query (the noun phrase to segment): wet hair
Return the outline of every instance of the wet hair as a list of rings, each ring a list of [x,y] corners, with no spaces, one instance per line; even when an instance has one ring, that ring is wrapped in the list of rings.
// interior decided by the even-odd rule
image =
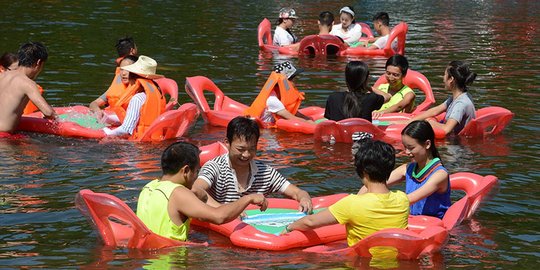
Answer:
[[[190,143],[184,142],[175,142],[166,148],[163,153],[161,157],[161,166],[163,175],[173,175],[179,172],[181,168],[187,165],[191,170],[195,170],[195,168],[200,164],[199,154],[200,152],[198,147]]]
[[[233,119],[228,123],[227,127],[226,136],[229,144],[232,144],[234,138],[243,139],[250,142],[253,138],[257,142],[260,136],[260,129],[256,121],[250,118],[242,116],[238,116]]]
[[[333,25],[334,20],[334,16],[331,12],[327,11],[324,11],[320,13],[318,21],[319,21],[321,25],[324,25],[330,27]]]
[[[48,55],[47,49],[42,43],[38,42],[29,42],[22,45],[21,46],[18,52],[19,66],[27,67],[31,67],[37,63],[39,59],[43,62],[47,61]]]
[[[390,144],[380,141],[374,141],[368,138],[358,141],[358,150],[356,154],[354,163],[356,172],[360,178],[364,178],[364,173],[367,174],[372,182],[385,183],[389,177],[395,165],[395,149]]]
[[[399,68],[402,74],[402,78],[403,77],[407,74],[408,67],[409,69],[409,64],[407,58],[401,55],[397,54],[392,56],[387,60],[387,61],[385,65],[385,70],[389,65],[391,66],[395,66]]]
[[[402,130],[401,135],[407,135],[416,140],[420,144],[425,144],[426,140],[430,140],[431,144],[431,153],[433,158],[441,158],[435,145],[435,134],[433,129],[431,125],[427,121],[423,120],[417,120],[410,123]]]
[[[390,19],[388,13],[384,12],[379,12],[373,17],[373,21],[380,21],[383,25],[388,26],[389,26],[390,22]]]
[[[121,62],[126,59],[132,61],[134,64],[138,59],[140,57],[132,55],[126,55],[128,56],[123,57]]]
[[[126,37],[119,39],[115,46],[119,57],[124,57],[128,55],[129,55],[131,49],[134,49],[136,46],[134,39],[131,37]]]
[[[347,86],[349,91],[345,94],[343,109],[344,114],[347,118],[360,117],[361,107],[362,101],[366,93],[372,89],[368,86],[369,74],[369,70],[368,66],[365,62],[359,61],[352,61],[347,64],[345,71],[345,77]]]
[[[472,84],[475,79],[477,74],[471,71],[469,67],[469,64],[461,61],[453,61],[449,63],[449,64],[446,70],[449,76],[453,77],[458,88],[465,92],[468,90],[468,85]]]
[[[0,58],[0,65],[6,69],[8,69],[13,63],[18,61],[18,57],[16,54],[9,52],[5,52]]]
[[[351,16],[352,18],[351,25],[354,25],[356,23],[355,16],[354,16],[351,14],[347,12],[343,11],[341,12],[340,13],[340,17],[341,15],[341,14],[345,13]],[[347,7],[352,11],[356,13],[353,7],[351,6],[345,6]]]

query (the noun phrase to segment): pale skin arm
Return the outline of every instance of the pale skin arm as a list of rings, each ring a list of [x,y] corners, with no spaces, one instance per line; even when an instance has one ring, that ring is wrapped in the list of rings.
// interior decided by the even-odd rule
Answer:
[[[99,97],[93,101],[89,104],[89,109],[94,112],[98,113],[102,111],[101,107],[105,106],[107,103],[107,102]]]
[[[199,198],[204,197],[202,194],[203,191],[206,195],[206,201],[205,201],[209,206],[218,207],[222,205],[210,196],[207,195],[207,191],[208,191],[210,187],[206,181],[200,178],[197,178],[193,185],[191,190],[196,193]]]
[[[445,134],[448,134],[452,132],[452,131],[458,123],[455,119],[450,119],[444,123],[440,123],[436,121],[436,120],[432,118],[446,111],[447,108],[445,103],[443,103],[426,111],[412,118],[410,121],[418,120],[422,120],[426,119],[430,124],[433,128],[441,129],[444,130]]]
[[[322,211],[315,214],[306,216],[290,224],[285,228],[287,228],[282,234],[286,233],[287,231],[291,231],[295,230],[304,231],[313,229],[329,225],[338,224],[338,222],[328,209]]]
[[[276,113],[276,114],[285,119],[301,121],[310,123],[314,124],[313,120],[306,119],[308,117],[301,114],[300,115],[307,117],[305,118],[300,117],[292,114],[288,111],[285,109],[284,109],[277,112]]]
[[[307,213],[312,213],[313,207],[311,198],[307,192],[303,190],[292,184],[290,184],[285,190],[283,193],[286,196],[295,200],[299,202],[299,211]]]
[[[376,119],[383,115],[384,113],[388,113],[399,112],[410,105],[413,101],[415,97],[416,96],[412,93],[407,93],[402,100],[398,103],[384,110],[377,112],[373,111],[372,118]]]
[[[411,205],[422,199],[427,197],[432,194],[436,192],[445,192],[448,186],[448,182],[446,181],[448,177],[448,173],[443,170],[439,170],[432,175],[422,187],[415,191],[407,195]]]
[[[254,204],[259,206],[262,211],[266,210],[267,206],[267,202],[263,195],[259,194],[252,194],[244,196],[235,202],[221,205],[218,207],[213,207],[203,203],[191,190],[184,188],[176,188],[171,197],[170,203],[174,206],[176,211],[187,217],[196,218],[200,220],[210,222],[216,224],[221,224],[235,220],[249,204]]]
[[[386,92],[384,92],[380,90],[376,87],[372,87],[372,92],[377,93],[375,94],[381,95],[384,99],[384,103],[388,102],[391,99],[392,95]]]

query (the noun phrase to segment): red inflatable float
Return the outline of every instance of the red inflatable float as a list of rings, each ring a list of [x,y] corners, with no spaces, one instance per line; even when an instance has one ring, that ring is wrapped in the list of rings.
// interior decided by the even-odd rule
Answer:
[[[341,244],[338,248],[324,245],[311,247],[303,250],[309,252],[328,254],[348,254],[355,253],[360,256],[365,257],[371,257],[370,248],[377,247],[392,247],[397,249],[397,259],[417,259],[424,255],[433,253],[439,251],[447,238],[448,232],[461,223],[464,218],[469,218],[476,210],[479,204],[497,182],[497,178],[491,175],[485,177],[471,173],[462,172],[450,175],[451,186],[452,190],[461,190],[465,192],[465,196],[453,204],[447,211],[442,220],[434,217],[422,216],[410,216],[409,221],[409,225],[407,229],[386,229],[378,231],[363,239],[353,246],[343,248],[344,244]]]
[[[140,138],[134,139],[137,141],[160,141],[183,136],[196,120],[198,116],[197,106],[192,103],[185,103],[177,109],[167,111],[159,116],[145,132]],[[48,119],[44,119],[40,112],[21,117],[17,130],[22,131],[32,132],[56,135],[66,137],[101,139],[106,136],[102,129],[94,129],[89,127],[85,127],[73,122],[67,121],[53,121]],[[77,114],[88,115],[90,112],[88,108],[83,106],[75,106],[71,107],[54,108],[57,114]]]
[[[152,232],[147,227],[136,215],[129,206],[115,196],[103,193],[95,193],[87,189],[78,192],[75,199],[76,206],[89,220],[105,245],[109,246],[125,248],[150,249],[158,249],[177,246],[188,245],[198,245],[207,246],[209,243],[196,243],[187,241],[185,242],[163,237]]]
[[[384,49],[369,50],[364,47],[347,47],[340,38],[332,35],[310,35],[303,38],[300,42],[298,51],[293,50],[289,47],[282,47],[273,45],[272,30],[272,26],[269,20],[265,18],[261,22],[258,27],[258,44],[261,51],[266,52],[276,52],[280,54],[293,56],[304,55],[327,55],[350,56],[376,56],[389,57],[395,54],[405,55],[405,43],[408,27],[406,23],[402,22],[395,26],[392,30],[389,37],[389,41]],[[373,37],[373,33],[368,25],[364,23],[359,23],[362,27],[362,33],[366,36],[359,39],[362,41],[368,38]],[[390,44],[397,38],[397,50],[394,50]]]
[[[329,135],[330,131],[335,132],[342,126],[353,126],[357,123],[362,126],[357,131],[367,131],[372,130],[377,127],[373,125],[368,125],[361,121],[359,124],[356,120],[347,119],[337,122],[337,125],[330,123],[323,125],[315,125],[300,121],[280,119],[276,122],[277,128],[291,132],[299,132],[307,134],[311,134],[316,133],[321,135],[315,136],[316,139],[326,141],[322,136]],[[428,79],[424,75],[417,71],[409,70],[403,79],[403,83],[413,89],[418,89],[423,93],[424,99],[415,109],[412,113],[418,113],[428,109],[435,101],[431,86]],[[388,123],[383,123],[390,121],[408,120],[413,114],[399,113],[389,113],[384,115],[378,119],[374,123],[380,123],[381,129],[390,132],[389,137],[396,138],[399,142],[401,139],[399,134],[403,127],[397,126],[387,129]],[[303,114],[311,117],[316,120],[324,118],[324,108],[313,106],[298,110]],[[374,86],[386,83],[386,76],[380,76]],[[381,139],[385,136],[377,131],[372,131],[378,134],[377,138]],[[350,142],[350,140],[344,140],[338,139],[337,142]],[[392,134],[398,131],[398,134]],[[326,127],[329,125],[333,127]]]

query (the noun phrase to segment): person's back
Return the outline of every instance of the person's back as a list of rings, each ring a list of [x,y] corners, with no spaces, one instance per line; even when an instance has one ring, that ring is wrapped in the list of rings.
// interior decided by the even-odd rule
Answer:
[[[267,203],[263,195],[257,194],[247,195],[235,202],[217,207],[212,207],[206,204],[207,193],[203,192],[193,193],[191,189],[200,167],[199,150],[194,144],[183,142],[176,142],[167,147],[161,156],[162,175],[160,179],[155,179],[144,186],[140,194],[137,206],[137,215],[151,231],[162,236],[183,241],[187,240],[191,217],[217,224],[228,222],[238,217],[241,212],[250,204],[260,205],[263,212],[266,208]]]
[[[327,225],[336,224],[344,224],[346,228],[348,245],[352,246],[365,237],[379,230],[387,228],[406,228],[408,224],[409,204],[406,194],[401,191],[390,191],[385,184],[395,164],[395,151],[393,147],[386,143],[369,139],[363,139],[358,142],[358,150],[355,154],[355,170],[364,185],[356,194],[352,194],[340,200],[326,209],[315,214],[304,217],[287,226],[285,231],[298,230],[304,231]]]
[[[137,207],[137,215],[145,224],[150,230],[162,236],[183,241],[187,240],[189,230],[190,218],[178,225],[173,222],[169,215],[168,205],[171,195],[175,188],[183,186],[169,181],[161,181],[156,179],[144,186],[139,196]]]
[[[332,27],[334,23],[334,16],[331,12],[327,11],[326,11],[319,13],[318,23],[319,33],[317,34],[322,35],[327,35],[331,33]]]
[[[0,132],[12,132],[16,127],[24,110],[30,99],[41,110],[46,117],[54,119],[56,115],[54,111],[41,95],[38,87],[34,80],[42,70],[44,63],[48,57],[46,48],[40,43],[31,43],[23,44],[19,52],[19,67],[17,70],[4,72],[0,74]]]
[[[352,61],[347,64],[345,71],[345,78],[349,91],[332,93],[328,98],[326,102],[324,117],[330,120],[338,121],[349,118],[362,118],[371,121],[372,119],[372,112],[380,108],[384,102],[384,98],[381,96],[370,92],[371,88],[368,86],[369,74],[369,69],[366,63],[359,61]]]

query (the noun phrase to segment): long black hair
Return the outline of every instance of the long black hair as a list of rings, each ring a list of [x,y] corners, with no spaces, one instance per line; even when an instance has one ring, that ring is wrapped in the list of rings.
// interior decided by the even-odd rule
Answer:
[[[434,131],[431,125],[427,121],[423,120],[417,120],[410,123],[402,130],[401,135],[407,135],[416,140],[418,143],[423,144],[428,140],[430,140],[431,144],[430,150],[433,158],[441,158],[435,145],[435,136]]]
[[[345,77],[347,86],[349,90],[345,96],[344,103],[344,107],[343,109],[344,115],[348,118],[360,117],[361,107],[362,101],[365,95],[371,89],[368,85],[369,74],[369,70],[368,66],[365,62],[359,61],[352,61],[347,64],[345,71]]]
[[[465,92],[468,90],[467,86],[473,83],[477,75],[477,74],[471,71],[468,63],[460,61],[451,61],[446,69],[449,76],[453,77],[456,84],[458,88]]]

